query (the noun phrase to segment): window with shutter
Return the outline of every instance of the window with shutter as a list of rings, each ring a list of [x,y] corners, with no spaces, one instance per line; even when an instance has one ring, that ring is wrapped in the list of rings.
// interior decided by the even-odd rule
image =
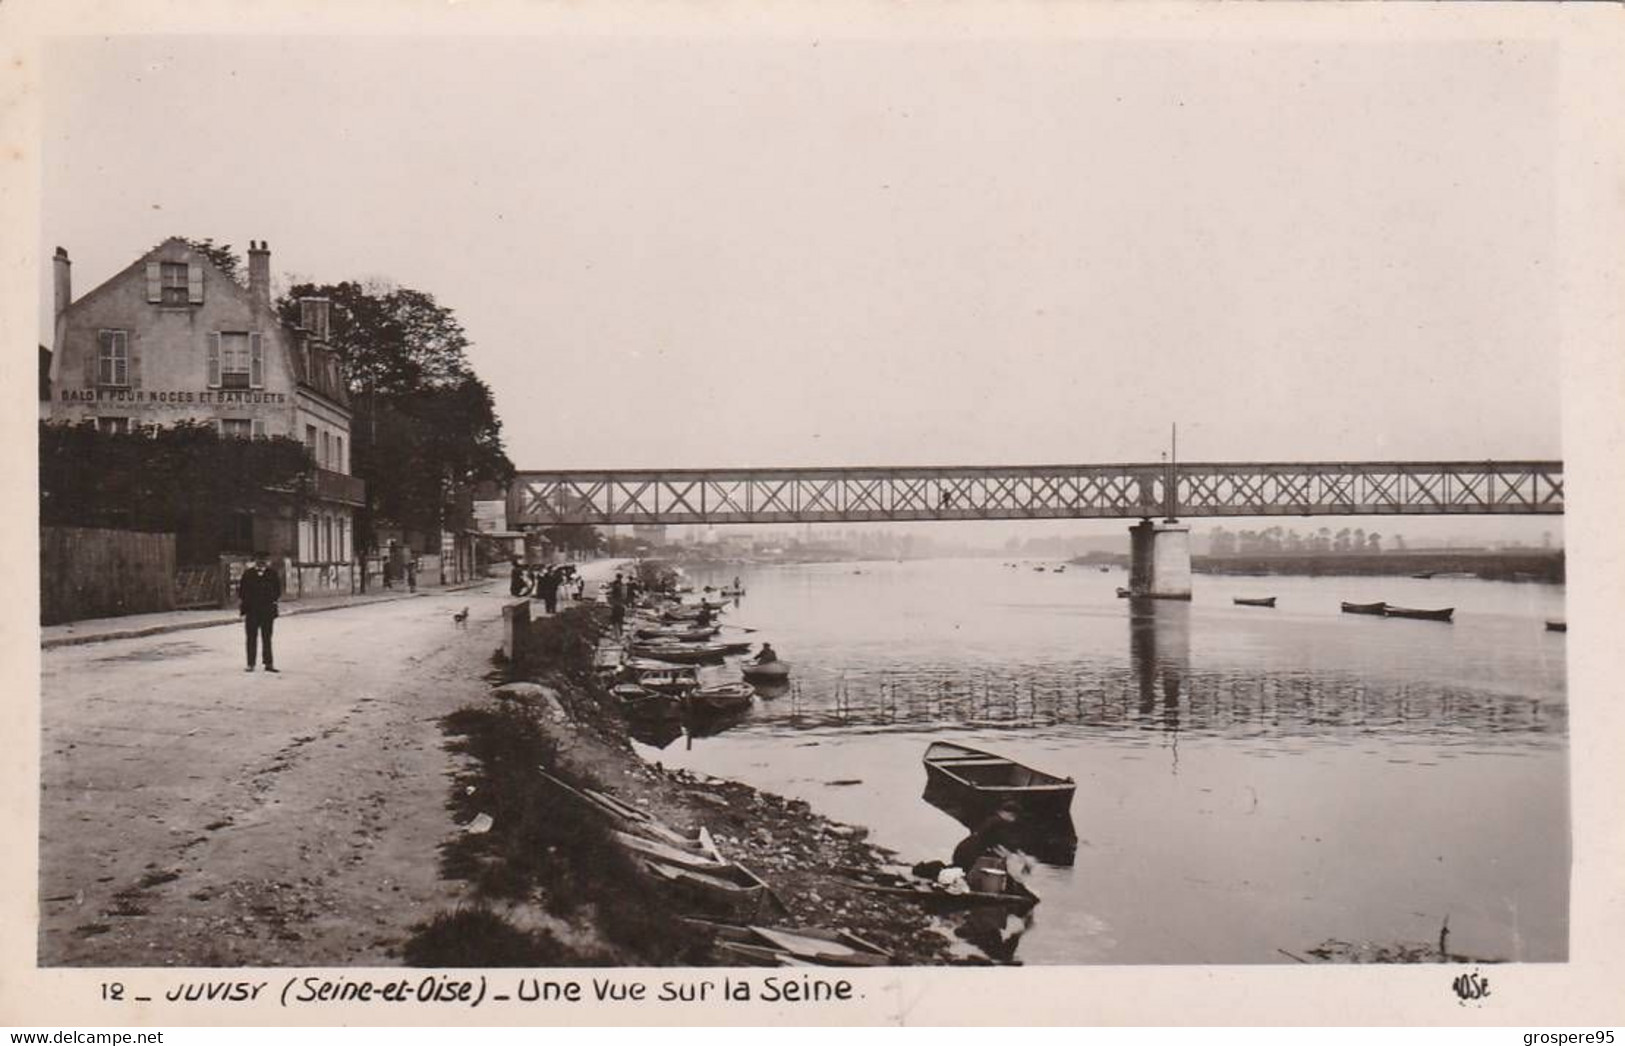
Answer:
[[[208,355],[208,387],[217,388],[221,385],[221,334],[213,331],[210,335]]]
[[[239,439],[247,439],[252,437],[253,433],[252,423],[250,419],[230,418],[224,418],[220,420],[221,435],[226,438]]]

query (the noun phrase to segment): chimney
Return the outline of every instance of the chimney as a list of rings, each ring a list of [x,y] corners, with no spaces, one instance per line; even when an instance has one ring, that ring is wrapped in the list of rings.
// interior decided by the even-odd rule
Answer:
[[[257,242],[250,239],[248,253],[248,271],[250,296],[256,302],[268,308],[270,307],[270,277],[268,244],[264,241]]]
[[[313,339],[318,342],[326,342],[330,335],[330,300],[322,297],[304,297],[299,300],[301,317],[300,326],[310,333]]]
[[[55,250],[53,261],[54,275],[54,300],[55,316],[61,317],[71,302],[71,262],[65,249],[59,246]]]

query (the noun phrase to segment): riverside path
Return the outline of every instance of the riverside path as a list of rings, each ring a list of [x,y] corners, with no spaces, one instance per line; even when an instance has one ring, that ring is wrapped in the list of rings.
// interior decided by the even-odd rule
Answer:
[[[276,626],[277,675],[243,672],[243,629],[233,625],[43,650],[39,963],[83,966],[394,965],[413,924],[455,904],[458,884],[440,880],[437,846],[456,830],[445,807],[455,757],[445,750],[437,720],[452,710],[483,699],[492,651],[500,645],[505,584],[284,618]],[[456,628],[451,615],[470,606],[468,628]]]

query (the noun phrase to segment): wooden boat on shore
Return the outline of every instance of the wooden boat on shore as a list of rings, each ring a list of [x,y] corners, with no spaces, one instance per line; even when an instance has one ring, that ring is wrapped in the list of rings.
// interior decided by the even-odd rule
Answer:
[[[1566,620],[1546,620],[1545,625],[1546,631],[1559,632],[1561,633],[1566,632]]]
[[[890,965],[894,961],[891,955],[876,945],[847,931],[807,927],[789,928],[733,925],[688,918],[682,922],[712,937],[714,949],[720,958],[734,960],[728,965],[767,966],[828,966],[849,967]]]
[[[754,700],[754,690],[748,683],[740,682],[699,688],[690,692],[684,700],[690,711],[699,714],[723,715],[748,709]]]
[[[935,881],[917,876],[849,867],[838,867],[835,872],[855,888],[921,904],[940,910],[951,909],[996,907],[1019,913],[1029,911],[1040,899],[1017,878],[1008,875],[1000,892],[970,890],[956,891]]]
[[[1389,606],[1385,606],[1384,615],[1389,617],[1436,621],[1448,623],[1452,621],[1454,608],[1448,608],[1431,610]]]
[[[1236,605],[1242,606],[1274,608],[1276,604],[1276,597],[1249,598],[1239,597],[1234,597],[1232,602]]]
[[[945,793],[956,794],[961,802],[990,810],[1007,806],[1029,817],[1067,816],[1077,786],[1074,781],[1031,768],[1007,758],[951,742],[933,742],[922,756],[928,780]]]
[[[1387,609],[1387,604],[1383,602],[1364,604],[1341,602],[1341,609],[1343,613],[1383,616]]]
[[[697,868],[652,856],[640,855],[640,864],[655,882],[667,890],[684,908],[722,915],[731,919],[747,921],[758,918],[771,895],[769,888],[759,877],[742,865],[733,863],[711,868]]]
[[[744,679],[750,682],[776,683],[788,679],[791,667],[788,662],[776,660],[763,664],[747,662],[741,666]]]

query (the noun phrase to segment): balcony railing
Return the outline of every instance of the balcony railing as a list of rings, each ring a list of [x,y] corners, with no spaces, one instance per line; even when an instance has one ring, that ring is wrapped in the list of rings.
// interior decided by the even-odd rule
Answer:
[[[365,483],[357,477],[317,467],[316,476],[315,494],[318,499],[360,507],[365,504]]]

